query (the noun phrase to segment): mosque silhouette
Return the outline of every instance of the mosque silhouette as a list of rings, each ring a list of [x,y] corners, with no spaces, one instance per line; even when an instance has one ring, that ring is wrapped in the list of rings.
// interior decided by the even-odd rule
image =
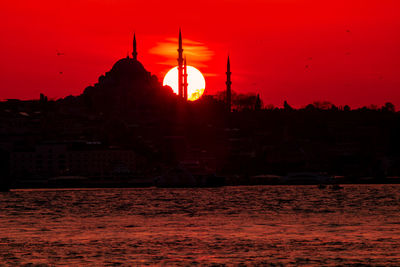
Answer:
[[[115,63],[111,70],[100,76],[97,83],[93,86],[87,87],[82,95],[88,105],[93,108],[100,110],[106,107],[111,107],[115,111],[120,111],[141,108],[145,106],[151,106],[155,109],[154,105],[159,104],[164,100],[168,102],[168,99],[175,97],[171,93],[171,88],[161,85],[158,81],[156,76],[147,71],[138,59],[136,35],[133,34],[132,57],[127,57],[119,60]],[[186,55],[184,58],[183,51],[184,53],[181,30],[179,28],[178,55],[178,98],[188,101],[188,89]],[[224,100],[227,111],[231,111],[231,81],[230,60],[228,56],[227,67],[226,96]]]

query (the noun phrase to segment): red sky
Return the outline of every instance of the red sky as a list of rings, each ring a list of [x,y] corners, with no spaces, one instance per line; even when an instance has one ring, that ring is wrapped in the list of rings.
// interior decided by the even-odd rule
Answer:
[[[37,1],[25,0],[17,1],[5,0],[0,4],[1,46],[2,53],[0,67],[1,86],[0,99],[12,98],[37,99],[41,91],[51,98],[80,94],[85,87],[96,82],[99,76],[109,70],[116,61],[131,52],[132,34],[136,32],[140,60],[148,70],[157,75],[161,82],[164,75],[176,62],[177,53],[174,41],[181,26],[189,65],[193,65],[206,74],[207,93],[211,94],[224,89],[226,57],[229,52],[231,58],[233,89],[238,92],[259,92],[266,104],[282,105],[284,99],[294,106],[300,107],[317,100],[327,100],[339,105],[349,104],[354,107],[373,104],[382,105],[389,100],[400,108],[400,0],[218,0],[186,1],[124,0],[79,0]],[[57,51],[64,54],[57,57]]]

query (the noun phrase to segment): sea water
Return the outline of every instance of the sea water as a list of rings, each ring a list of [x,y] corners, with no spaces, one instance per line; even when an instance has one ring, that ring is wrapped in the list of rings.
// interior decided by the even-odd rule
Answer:
[[[16,190],[6,193],[0,193],[0,265],[63,265],[67,266],[140,265],[243,265],[339,265],[358,264],[394,266],[400,266],[400,185],[345,185],[342,190],[320,189],[315,186],[266,186],[176,189],[145,188],[139,189],[69,189],[47,190]]]

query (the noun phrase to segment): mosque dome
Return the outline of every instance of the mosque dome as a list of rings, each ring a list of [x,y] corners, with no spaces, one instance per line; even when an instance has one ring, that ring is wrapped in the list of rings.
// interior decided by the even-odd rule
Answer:
[[[149,75],[149,73],[139,61],[131,58],[126,57],[119,60],[115,63],[109,73],[113,76],[128,77],[139,76],[141,77]]]
[[[110,111],[126,112],[127,110],[142,109],[155,106],[159,98],[164,95],[161,91],[161,86],[156,76],[152,76],[137,59],[136,44],[134,37],[134,49],[131,57],[126,57],[118,60],[109,71],[99,77],[98,81],[94,86],[90,86],[85,89],[84,94],[85,101],[93,108],[104,111]]]

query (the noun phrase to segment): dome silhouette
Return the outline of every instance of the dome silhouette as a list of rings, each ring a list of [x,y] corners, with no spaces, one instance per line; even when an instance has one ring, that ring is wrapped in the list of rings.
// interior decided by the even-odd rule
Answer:
[[[125,112],[129,110],[150,108],[156,106],[160,99],[167,97],[173,93],[163,87],[156,77],[146,70],[141,62],[132,58],[127,57],[119,60],[114,64],[111,70],[100,76],[97,83],[93,86],[87,87],[83,94],[86,103],[93,109],[100,111]]]
[[[150,74],[138,60],[136,60],[126,57],[128,58],[123,58],[119,60],[115,63],[110,71],[110,74],[120,76],[127,78],[131,76],[141,76],[141,77],[145,76],[150,75]]]

